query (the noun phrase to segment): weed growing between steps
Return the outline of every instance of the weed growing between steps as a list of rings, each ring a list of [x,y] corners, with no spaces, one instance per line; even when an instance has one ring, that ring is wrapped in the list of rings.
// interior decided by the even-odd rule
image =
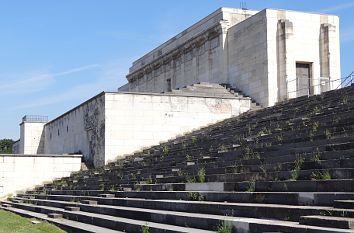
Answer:
[[[225,222],[224,222],[220,225],[219,226],[217,230],[217,233],[232,233],[233,231],[233,226]]]
[[[53,225],[46,222],[40,221],[39,222],[41,223],[37,224],[33,224],[30,222],[36,219],[32,219],[24,218],[18,215],[2,210],[0,210],[0,233],[48,233],[46,232],[55,233],[64,233],[66,232],[57,227]]]
[[[249,181],[248,182],[247,188],[246,192],[255,192],[256,186],[256,179],[254,177]]]
[[[198,170],[197,177],[199,179],[197,179],[200,183],[204,183],[206,179],[206,175],[205,170],[204,168],[200,168],[202,169]]]
[[[142,226],[141,227],[141,232],[144,233],[150,233],[150,229],[148,225],[146,224]]]
[[[313,162],[317,162],[321,160],[321,154],[318,147],[317,147],[315,152],[314,152],[312,160]]]
[[[312,180],[331,180],[332,178],[330,173],[328,172],[330,171],[324,171],[322,172],[318,171],[316,172],[312,172],[311,177]]]
[[[294,181],[298,180],[300,173],[301,170],[304,162],[304,158],[303,158],[300,156],[298,156],[294,163],[294,168],[291,172],[291,178],[290,180]]]
[[[205,197],[198,192],[189,192],[187,195],[189,200],[192,201],[204,201],[205,199]]]

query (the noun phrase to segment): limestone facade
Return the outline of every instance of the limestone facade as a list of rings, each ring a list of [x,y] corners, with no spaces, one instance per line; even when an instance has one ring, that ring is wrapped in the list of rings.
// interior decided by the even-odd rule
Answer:
[[[318,94],[325,91],[337,88],[340,84],[339,24],[338,16],[282,10],[265,9],[259,12],[239,9],[221,8],[134,62],[127,76],[128,84],[119,88],[120,91],[149,92],[164,92],[201,82],[219,83],[227,83],[247,94],[263,106],[269,106],[286,99],[308,94]]]

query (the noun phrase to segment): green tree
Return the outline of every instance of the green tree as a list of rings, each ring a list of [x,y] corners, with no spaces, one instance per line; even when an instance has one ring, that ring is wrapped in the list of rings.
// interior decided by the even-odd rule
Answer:
[[[11,154],[12,152],[12,147],[14,143],[15,142],[11,139],[1,139],[0,142],[0,154]]]

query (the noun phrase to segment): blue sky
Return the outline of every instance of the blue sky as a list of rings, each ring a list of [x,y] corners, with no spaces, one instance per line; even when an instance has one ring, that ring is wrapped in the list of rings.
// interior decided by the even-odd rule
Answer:
[[[1,0],[0,5],[0,96],[1,100],[0,105],[0,138],[8,138],[19,139],[19,125],[22,116],[27,114],[48,115],[50,120],[102,91],[114,91],[120,86],[126,83],[125,77],[132,62],[169,38],[173,36],[212,12],[221,6],[238,8],[241,1],[227,0],[132,0],[128,1],[118,0],[64,0],[58,1],[36,0]],[[341,54],[342,76],[350,73],[354,68],[354,0],[244,0],[249,9],[260,10],[266,8],[274,8],[327,13],[339,15],[341,19]]]

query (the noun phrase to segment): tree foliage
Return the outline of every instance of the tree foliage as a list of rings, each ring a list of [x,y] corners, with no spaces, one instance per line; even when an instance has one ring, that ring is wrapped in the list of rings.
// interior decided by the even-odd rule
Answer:
[[[12,152],[12,147],[14,143],[15,142],[11,139],[1,139],[0,142],[0,154],[11,154]]]

